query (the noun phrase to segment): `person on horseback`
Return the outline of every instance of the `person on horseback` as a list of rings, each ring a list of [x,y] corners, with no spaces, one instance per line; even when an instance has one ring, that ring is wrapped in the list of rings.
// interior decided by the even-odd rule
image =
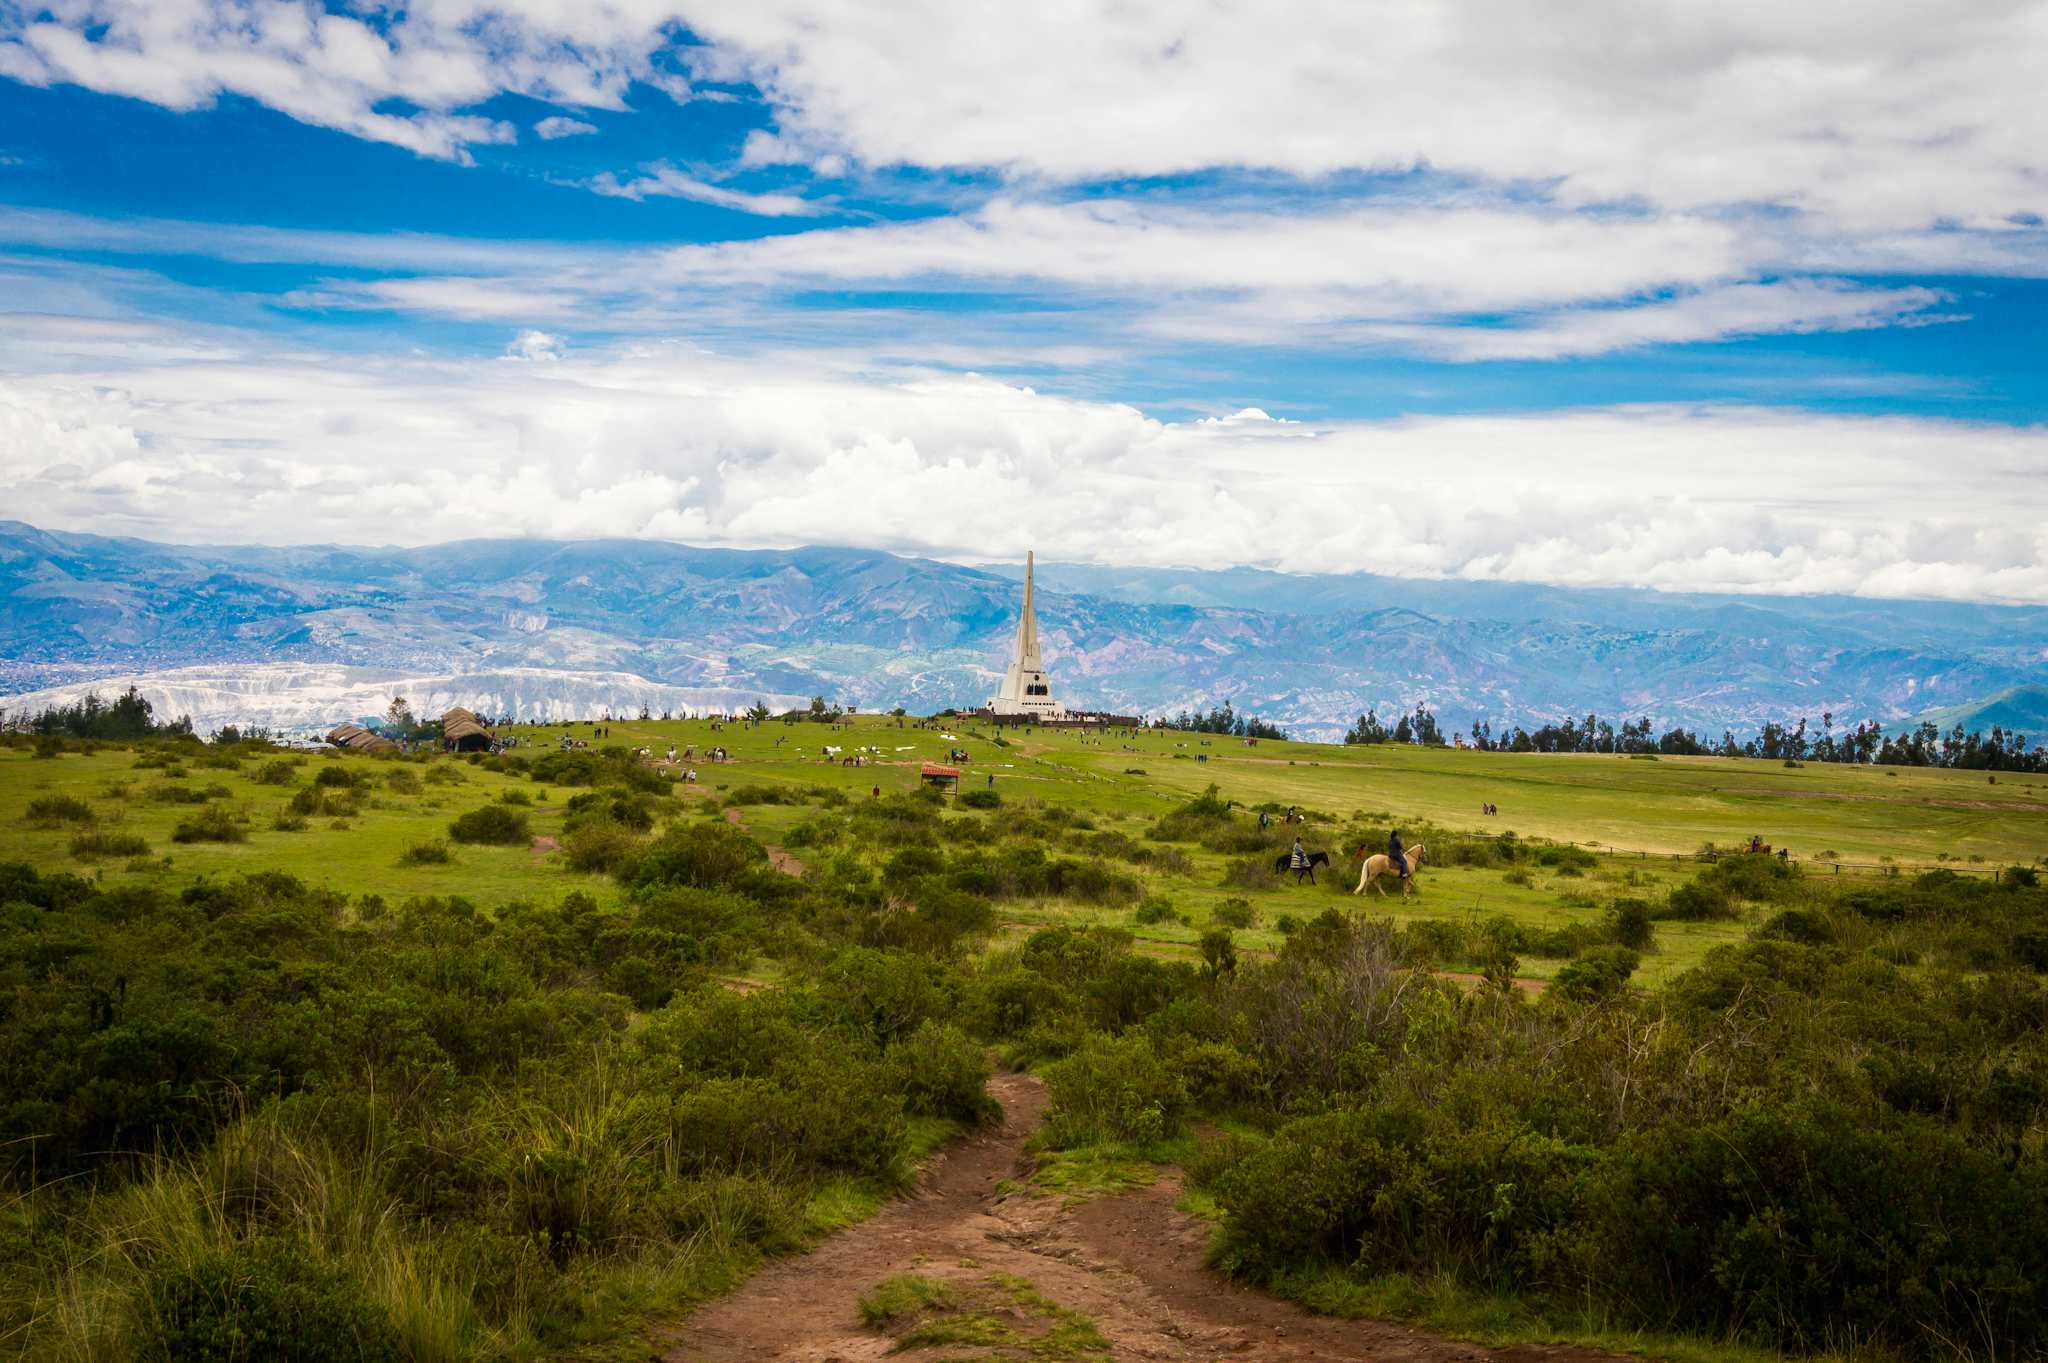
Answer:
[[[1308,860],[1308,855],[1299,836],[1294,839],[1290,854],[1290,869],[1299,872],[1307,868]]]
[[[1396,868],[1401,880],[1408,880],[1410,872],[1398,830],[1394,830],[1390,832],[1388,843],[1388,855],[1390,863]]]

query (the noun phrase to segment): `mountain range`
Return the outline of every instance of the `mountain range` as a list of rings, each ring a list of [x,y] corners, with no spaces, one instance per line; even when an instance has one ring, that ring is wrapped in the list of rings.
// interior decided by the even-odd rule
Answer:
[[[904,705],[920,711],[982,703],[998,683],[1019,604],[1021,567],[979,568],[860,549],[730,550],[642,540],[475,540],[418,548],[186,546],[54,531],[0,520],[0,703],[16,712],[135,678],[205,728],[229,721],[314,726],[377,712],[385,686],[411,686],[416,709],[449,702],[539,719],[646,705],[681,711],[821,695],[866,709]],[[1058,694],[1070,704],[1150,715],[1227,701],[1307,736],[1332,737],[1369,706],[1385,714],[1425,703],[1459,730],[1477,719],[1530,724],[1590,711],[1716,731],[1802,715],[1898,722],[2048,680],[2048,608],[1817,597],[1713,596],[1483,582],[1040,564],[1038,604],[1043,646]]]

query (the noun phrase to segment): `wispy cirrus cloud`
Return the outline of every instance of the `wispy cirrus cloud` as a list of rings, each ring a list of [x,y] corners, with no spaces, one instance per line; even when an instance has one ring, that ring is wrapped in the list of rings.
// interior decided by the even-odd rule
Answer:
[[[829,206],[808,200],[799,195],[779,192],[751,193],[711,183],[662,163],[646,167],[641,175],[623,181],[609,171],[587,182],[592,191],[606,196],[637,200],[652,198],[680,198],[753,215],[767,217],[812,216],[828,210]]]
[[[1377,348],[1458,361],[1574,358],[1652,345],[1949,321],[1958,315],[1940,289],[1782,275],[1810,246],[1796,235],[1706,218],[1579,215],[1506,204],[1456,211],[1430,205],[1338,206],[1284,216],[1117,201],[1050,204],[1000,199],[973,213],[902,223],[826,228],[704,245],[627,247],[293,231],[157,221],[114,223],[46,211],[0,210],[0,243],[153,255],[189,253],[233,260],[347,268],[352,274],[308,281],[276,295],[276,304],[294,310],[387,311],[418,316],[661,332],[703,317],[706,299],[769,318],[785,297],[812,290],[915,288],[969,293],[1028,287],[1044,300],[1090,303],[1089,328],[1158,343]],[[764,196],[745,196],[755,211],[795,210]]]

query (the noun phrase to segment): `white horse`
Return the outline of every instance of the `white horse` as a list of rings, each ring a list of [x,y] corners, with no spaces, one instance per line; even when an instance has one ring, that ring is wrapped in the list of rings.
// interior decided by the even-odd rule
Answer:
[[[1367,856],[1365,847],[1361,845],[1354,853],[1354,859],[1363,859],[1360,878],[1354,894],[1363,893],[1369,884],[1377,892],[1384,895],[1386,891],[1376,882],[1383,876],[1394,873],[1392,860],[1386,853],[1378,853]],[[1424,845],[1418,844],[1404,849],[1410,876],[1401,880],[1401,891],[1404,899],[1410,891],[1414,876],[1418,874],[1424,857]]]

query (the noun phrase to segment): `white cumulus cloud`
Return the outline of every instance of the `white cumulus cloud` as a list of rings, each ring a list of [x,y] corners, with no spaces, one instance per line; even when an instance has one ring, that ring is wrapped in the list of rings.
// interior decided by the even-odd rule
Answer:
[[[593,124],[564,116],[556,115],[542,119],[534,124],[534,133],[544,140],[551,141],[571,137],[595,134],[600,130]]]

